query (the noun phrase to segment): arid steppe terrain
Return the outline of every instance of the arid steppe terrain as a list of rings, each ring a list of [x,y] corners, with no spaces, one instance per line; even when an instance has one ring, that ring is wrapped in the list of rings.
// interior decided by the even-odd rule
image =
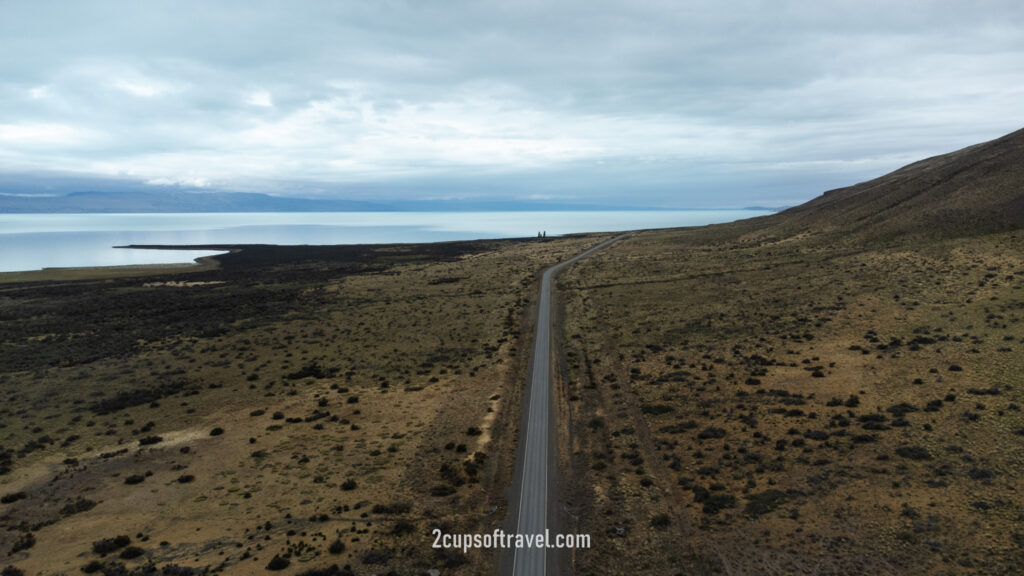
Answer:
[[[142,573],[151,566],[166,573],[267,573],[268,567],[293,574],[349,566],[354,573],[420,573],[433,568],[448,574],[489,573],[491,557],[430,548],[432,527],[461,532],[493,529],[506,518],[504,492],[513,464],[525,347],[522,336],[538,271],[601,241],[599,236],[561,239],[316,249],[253,247],[225,257],[221,268],[184,274],[0,284],[0,446],[0,565],[13,565],[27,574]]]
[[[1013,574],[1024,562],[1024,135],[1020,133],[916,163],[878,179],[831,192],[780,214],[715,226],[635,232],[574,265],[557,278],[555,342],[562,531],[592,534],[594,547],[569,554],[564,563],[576,574]],[[487,533],[505,523],[541,271],[613,236],[595,236],[414,245],[313,247],[248,246],[188,271],[151,269],[47,272],[0,277],[0,561],[9,576],[24,574],[493,574],[498,552],[432,550],[430,531]]]
[[[561,278],[564,324],[563,413],[569,416],[563,458],[573,488],[574,527],[603,537],[596,549],[575,559],[578,574],[1012,574],[1024,566],[1024,271],[1024,134],[1018,132],[998,140],[920,162],[871,182],[828,193],[807,204],[773,216],[699,229],[652,231],[628,238],[580,263]]]
[[[567,453],[580,529],[605,537],[592,553],[579,556],[579,573],[874,574],[1007,574],[1024,561],[1024,495],[1020,491],[1024,462],[1024,324],[1024,234],[1006,233],[934,243],[853,250],[818,244],[813,237],[779,239],[737,225],[713,235],[704,230],[640,234],[594,256],[563,276],[565,328],[565,413],[572,415]],[[636,272],[627,279],[618,273],[625,266]]]

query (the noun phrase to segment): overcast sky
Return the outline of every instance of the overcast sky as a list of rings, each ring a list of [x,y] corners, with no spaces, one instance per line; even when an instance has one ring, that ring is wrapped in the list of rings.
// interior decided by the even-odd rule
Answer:
[[[58,176],[119,178],[142,183],[298,195],[334,195],[357,199],[508,198],[683,207],[727,207],[796,204],[832,188],[875,177],[909,162],[994,138],[1024,126],[1024,2],[696,2],[512,1],[150,2],[57,2],[0,0],[0,183],[39,192]]]

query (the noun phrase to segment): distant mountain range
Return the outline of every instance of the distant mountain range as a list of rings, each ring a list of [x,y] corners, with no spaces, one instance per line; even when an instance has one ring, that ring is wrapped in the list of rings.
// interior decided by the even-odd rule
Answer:
[[[219,212],[308,212],[389,210],[386,206],[366,202],[326,199],[313,199],[278,197],[254,193],[243,193],[164,191],[157,192],[139,191],[85,191],[56,196],[24,196],[0,195],[0,213],[118,213]]]
[[[213,212],[334,212],[357,211],[561,211],[584,210],[637,210],[662,208],[609,206],[538,201],[427,200],[423,201],[403,201],[399,204],[391,204],[334,199],[317,199],[274,196],[259,193],[175,191],[115,190],[74,192],[60,195],[16,195],[0,193],[0,213],[190,213]],[[745,210],[773,210],[770,208],[752,207]]]

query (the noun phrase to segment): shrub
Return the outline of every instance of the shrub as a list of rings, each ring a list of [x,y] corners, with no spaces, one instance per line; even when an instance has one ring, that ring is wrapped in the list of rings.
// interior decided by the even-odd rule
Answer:
[[[919,409],[915,406],[905,402],[888,407],[886,411],[898,417],[903,416],[908,413],[915,412]]]
[[[120,558],[123,559],[132,559],[137,558],[144,555],[145,551],[141,547],[135,546],[128,546],[121,551]]]
[[[140,446],[152,445],[163,441],[162,437],[156,435],[146,436],[147,437],[140,438],[138,442]]]
[[[124,483],[128,485],[133,485],[141,483],[145,480],[145,476],[138,474],[134,474],[125,478]]]
[[[410,503],[402,502],[397,503],[393,503],[389,505],[377,504],[373,506],[372,511],[375,514],[402,514],[407,513],[411,510],[412,506]]]
[[[129,545],[131,541],[127,535],[120,535],[113,538],[103,539],[93,542],[92,547],[93,552],[98,554],[105,555],[125,547]]]
[[[314,568],[300,573],[299,576],[354,576],[354,574],[349,568],[340,568],[335,564],[327,568]]]
[[[334,376],[340,370],[337,368],[324,368],[314,361],[307,364],[297,371],[288,374],[284,377],[291,380],[306,378],[326,378]]]
[[[666,528],[671,524],[671,520],[668,514],[664,513],[660,513],[651,518],[650,525],[657,529],[662,529]]]
[[[344,543],[339,539],[337,539],[333,542],[332,542],[328,548],[328,552],[333,555],[339,555],[343,553],[346,548]]]
[[[96,502],[82,497],[79,497],[62,507],[61,512],[62,515],[70,515],[87,511],[95,507]]]
[[[772,489],[760,493],[752,494],[746,497],[748,501],[743,512],[749,516],[759,516],[771,512],[787,501],[787,497],[785,493],[779,490]]]
[[[721,428],[712,427],[708,427],[698,433],[697,437],[700,439],[712,439],[723,438],[726,434],[725,430]]]
[[[434,553],[435,561],[448,568],[454,568],[466,564],[468,561],[465,555],[459,551],[441,548],[435,548]]]
[[[659,432],[674,434],[679,434],[697,427],[697,423],[693,421],[681,421],[673,424],[660,427]]]
[[[185,380],[178,380],[173,382],[165,384],[152,388],[142,388],[123,392],[112,398],[100,400],[92,405],[91,409],[95,414],[104,415],[132,407],[148,404],[152,407],[154,404],[159,405],[157,401],[167,396],[194,389],[194,385]]]
[[[267,570],[274,571],[278,571],[283,570],[290,565],[290,560],[283,558],[279,555],[275,555],[266,567]]]
[[[30,549],[35,545],[36,539],[33,533],[29,532],[25,532],[16,539],[10,551],[12,555],[18,552]]]
[[[987,480],[992,478],[994,474],[991,470],[983,469],[972,469],[968,472],[968,476],[972,479],[977,480]]]
[[[224,429],[223,428],[218,426],[218,427],[213,428],[210,432],[210,436],[218,436],[223,434],[224,433]]]
[[[809,430],[804,433],[804,437],[810,439],[818,441],[824,441],[828,439],[829,435],[827,432],[819,430]]]
[[[357,482],[353,479],[349,479],[341,484],[341,489],[347,491],[353,490],[357,488]]]
[[[873,422],[885,422],[888,420],[887,417],[882,414],[876,413],[872,413],[870,414],[862,415],[857,418],[858,421],[862,423]]]
[[[6,494],[0,498],[0,503],[7,504],[15,502],[28,496],[24,492],[16,492],[12,493]]]
[[[904,447],[900,447],[895,450],[896,454],[902,457],[914,460],[930,460],[932,457],[930,453],[925,448],[918,446],[906,446]]]
[[[704,514],[715,514],[721,510],[727,508],[731,508],[735,507],[736,499],[734,496],[727,494],[709,494],[704,500],[703,508],[702,510]]]
[[[446,484],[439,484],[432,487],[431,486],[430,493],[432,496],[439,497],[447,496],[456,493],[456,488],[450,485]]]
[[[198,568],[187,566],[182,566],[175,564],[167,564],[162,567],[161,572],[162,576],[203,576],[208,573],[207,568]],[[149,567],[144,567],[140,569],[143,575],[148,575],[146,571]]]
[[[362,562],[365,564],[385,564],[392,558],[392,552],[388,550],[370,550],[363,555]]]
[[[415,525],[409,521],[399,520],[393,527],[391,531],[391,535],[402,535],[412,533],[415,531]]]

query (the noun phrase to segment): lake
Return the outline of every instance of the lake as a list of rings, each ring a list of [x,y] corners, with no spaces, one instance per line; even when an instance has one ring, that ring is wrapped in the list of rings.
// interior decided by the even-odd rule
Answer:
[[[754,210],[662,210],[655,211],[469,212],[371,212],[291,213],[90,214],[0,214],[0,272],[62,267],[105,266],[188,262],[196,258],[217,253],[208,251],[174,251],[112,248],[130,244],[200,245],[205,244],[246,244],[317,245],[379,243],[413,243],[494,238],[532,237],[545,230],[550,237],[565,234],[706,225],[765,215],[771,212]]]

